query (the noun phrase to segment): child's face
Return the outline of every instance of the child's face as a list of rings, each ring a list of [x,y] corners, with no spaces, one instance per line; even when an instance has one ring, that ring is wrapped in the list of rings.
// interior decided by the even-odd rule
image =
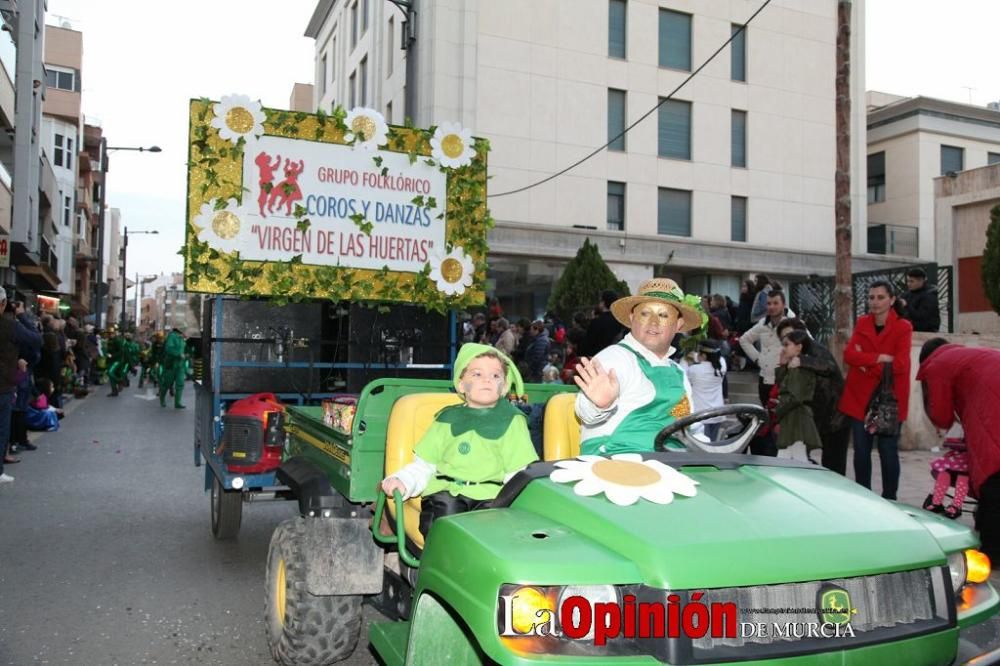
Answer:
[[[789,338],[787,337],[782,340],[782,354],[781,354],[783,362],[786,363],[792,359],[798,357],[800,354],[803,346],[794,342]]]
[[[505,384],[505,370],[502,363],[496,358],[481,356],[473,359],[466,367],[460,379],[460,385],[467,404],[475,408],[491,407],[496,404],[503,395]]]

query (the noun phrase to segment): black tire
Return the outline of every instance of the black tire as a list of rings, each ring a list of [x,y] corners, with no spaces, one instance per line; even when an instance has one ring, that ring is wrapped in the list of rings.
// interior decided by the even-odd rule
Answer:
[[[242,492],[235,490],[225,490],[218,478],[213,476],[211,491],[211,527],[213,535],[218,539],[234,539],[240,531],[242,512]]]
[[[304,537],[309,525],[306,518],[298,517],[281,522],[273,534],[268,552],[266,617],[267,638],[274,660],[285,666],[325,666],[348,658],[354,651],[359,638],[361,625],[361,595],[313,595],[306,590]],[[280,608],[280,591],[282,575],[284,579],[284,609]]]

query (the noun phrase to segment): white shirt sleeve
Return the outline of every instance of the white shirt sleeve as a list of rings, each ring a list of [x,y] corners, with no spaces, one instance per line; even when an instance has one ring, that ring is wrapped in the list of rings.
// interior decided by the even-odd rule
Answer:
[[[428,484],[430,480],[436,473],[436,466],[424,460],[418,456],[414,456],[414,460],[410,463],[388,477],[400,480],[404,485],[406,489],[403,495],[403,499],[406,500],[421,494]]]
[[[761,333],[762,322],[758,322],[739,338],[739,343],[747,357],[752,361],[756,362],[760,355],[754,344],[758,339]]]

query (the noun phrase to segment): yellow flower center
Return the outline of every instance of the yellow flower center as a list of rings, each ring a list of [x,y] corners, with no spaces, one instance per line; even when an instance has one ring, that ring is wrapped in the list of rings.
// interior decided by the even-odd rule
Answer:
[[[450,283],[458,283],[462,277],[464,272],[463,267],[460,261],[454,258],[449,257],[442,262],[441,269],[441,274],[444,280]]]
[[[216,212],[212,220],[212,227],[217,236],[226,240],[234,238],[238,234],[241,225],[240,220],[233,212],[223,210]]]
[[[464,143],[460,136],[456,134],[448,134],[441,140],[441,150],[446,156],[452,159],[456,159],[462,155],[464,148]]]
[[[594,463],[591,469],[593,474],[599,479],[620,485],[638,487],[653,485],[661,479],[660,474],[655,470],[642,463],[619,460],[603,460]]]
[[[376,127],[373,119],[367,116],[359,116],[354,118],[351,125],[351,131],[361,137],[362,141],[366,141],[370,139],[374,136]]]
[[[244,107],[233,107],[226,113],[225,122],[228,127],[233,131],[240,134],[248,134],[252,129],[254,125],[254,119],[252,114]]]

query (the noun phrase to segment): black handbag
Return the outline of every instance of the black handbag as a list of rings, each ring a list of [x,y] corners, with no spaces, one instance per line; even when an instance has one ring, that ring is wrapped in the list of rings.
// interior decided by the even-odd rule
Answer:
[[[886,362],[883,366],[881,383],[874,393],[869,404],[864,423],[866,431],[872,435],[892,437],[898,436],[900,431],[899,412],[899,406],[893,391],[893,379],[892,364]]]

